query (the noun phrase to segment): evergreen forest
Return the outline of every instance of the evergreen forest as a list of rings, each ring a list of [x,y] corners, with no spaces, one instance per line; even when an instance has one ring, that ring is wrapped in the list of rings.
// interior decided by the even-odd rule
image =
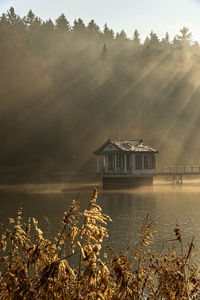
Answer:
[[[1,170],[24,168],[28,170],[71,170],[95,173],[95,158],[92,152],[105,142],[106,138],[133,139],[142,139],[146,143],[159,150],[159,161],[160,165],[199,164],[200,132],[200,48],[189,29],[183,26],[174,38],[167,33],[162,39],[152,30],[142,42],[139,31],[133,28],[132,37],[128,38],[124,30],[116,34],[106,23],[101,30],[93,19],[87,24],[80,18],[70,24],[65,15],[61,14],[54,22],[50,19],[43,21],[30,10],[26,16],[20,18],[12,7],[0,17],[0,119],[0,160]]]

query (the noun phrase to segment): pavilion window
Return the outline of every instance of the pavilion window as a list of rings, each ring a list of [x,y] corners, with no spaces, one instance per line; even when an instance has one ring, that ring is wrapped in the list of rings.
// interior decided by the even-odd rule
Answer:
[[[142,156],[140,155],[136,155],[135,158],[135,163],[136,169],[142,169]]]
[[[151,155],[145,155],[144,158],[144,168],[147,169],[151,169],[155,168],[155,157]]]
[[[127,164],[127,171],[130,172],[131,168],[131,155],[127,154],[126,162]]]

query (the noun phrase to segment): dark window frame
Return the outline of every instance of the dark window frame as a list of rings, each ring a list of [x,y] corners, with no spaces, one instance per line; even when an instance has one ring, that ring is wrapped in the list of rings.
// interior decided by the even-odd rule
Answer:
[[[137,170],[141,170],[142,168],[142,155],[135,155],[135,167]]]
[[[144,155],[144,169],[154,169],[155,167],[155,156],[153,155]]]
[[[132,166],[132,158],[131,154],[126,154],[126,163],[127,171],[129,172],[131,170]]]

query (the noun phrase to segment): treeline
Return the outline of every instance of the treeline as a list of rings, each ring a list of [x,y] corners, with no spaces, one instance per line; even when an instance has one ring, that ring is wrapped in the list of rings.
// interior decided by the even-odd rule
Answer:
[[[132,38],[128,38],[123,30],[117,34],[105,24],[102,31],[93,19],[86,25],[80,17],[71,25],[63,13],[54,22],[50,19],[44,22],[30,10],[28,14],[22,18],[16,14],[13,7],[0,17],[0,98],[1,102],[0,111],[0,161],[1,167],[14,166],[36,166],[40,168],[87,169],[92,171],[92,152],[109,137],[127,139],[140,138],[160,150],[161,164],[188,163],[198,163],[199,153],[199,138],[200,115],[199,105],[200,48],[197,42],[192,41],[192,34],[185,26],[171,41],[168,32],[162,40],[152,30],[147,38],[142,42],[138,31],[134,30]]]

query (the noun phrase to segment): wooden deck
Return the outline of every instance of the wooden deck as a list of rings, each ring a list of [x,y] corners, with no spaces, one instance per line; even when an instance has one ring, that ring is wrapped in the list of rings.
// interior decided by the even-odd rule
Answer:
[[[156,169],[154,177],[155,176],[167,176],[188,175],[200,175],[200,165],[198,166],[168,166],[157,168]]]

